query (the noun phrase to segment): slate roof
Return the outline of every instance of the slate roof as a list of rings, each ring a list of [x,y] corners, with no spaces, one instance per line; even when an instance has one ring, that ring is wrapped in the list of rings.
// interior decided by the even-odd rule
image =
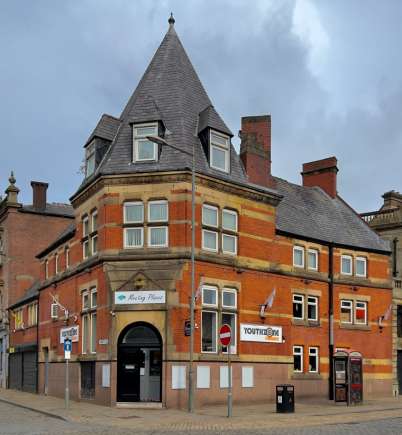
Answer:
[[[23,296],[14,303],[14,304],[9,307],[9,309],[12,309],[25,304],[26,303],[37,298],[39,294],[40,281],[35,281],[32,286],[26,290]]]
[[[340,197],[332,198],[319,187],[305,187],[291,183],[279,178],[275,177],[276,190],[284,197],[277,207],[277,216],[276,225],[277,229],[284,232],[327,242],[333,242],[338,245],[342,245],[364,249],[389,252],[390,248],[388,242],[382,239],[362,220],[358,214],[343,201]]]
[[[215,109],[185,51],[173,25],[170,25],[169,29],[134,92],[130,98],[120,117],[120,127],[107,153],[93,175],[83,181],[76,194],[92,181],[100,175],[123,174],[159,171],[184,170],[191,167],[191,157],[167,146],[162,146],[159,162],[132,163],[132,123],[146,122],[161,120],[170,134],[165,136],[167,142],[191,154],[194,143],[196,155],[196,172],[237,183],[252,188],[256,187],[249,183],[239,156],[231,144],[230,174],[211,169],[198,135],[200,123],[203,128],[208,125],[231,136],[234,136]],[[258,190],[276,194],[272,190],[259,185]],[[116,128],[117,122],[113,121]]]
[[[73,222],[67,226],[56,238],[51,244],[42,251],[36,255],[37,258],[41,258],[63,243],[71,238],[75,235],[76,227],[76,226],[75,222]]]
[[[98,137],[109,141],[113,140],[118,130],[120,123],[119,119],[107,114],[103,114],[97,125],[94,130],[91,134],[86,144],[90,143],[94,137]]]
[[[60,203],[47,203],[45,209],[41,210],[36,208],[31,204],[27,205],[23,205],[19,210],[23,212],[48,215],[65,217],[69,217],[74,218],[74,210],[72,206],[68,204]]]

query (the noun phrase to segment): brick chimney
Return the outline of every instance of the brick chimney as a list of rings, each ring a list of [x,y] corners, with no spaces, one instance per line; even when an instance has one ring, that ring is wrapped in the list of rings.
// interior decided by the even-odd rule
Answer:
[[[48,183],[33,181],[31,181],[31,185],[33,190],[33,207],[38,210],[45,210],[47,201],[47,193]]]
[[[261,116],[256,116],[242,117],[241,122],[241,128],[240,135],[241,139],[240,152],[240,157],[244,166],[250,182],[267,187],[273,187],[274,183],[271,173],[271,119],[270,115],[263,115]]]
[[[327,194],[333,198],[335,198],[337,194],[337,174],[338,170],[337,165],[337,159],[334,157],[330,157],[325,159],[315,161],[303,164],[302,179],[303,177],[303,186],[308,187],[319,187],[324,190]]]

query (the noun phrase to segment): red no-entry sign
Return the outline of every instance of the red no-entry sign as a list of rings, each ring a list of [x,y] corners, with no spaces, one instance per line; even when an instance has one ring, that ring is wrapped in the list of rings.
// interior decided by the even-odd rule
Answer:
[[[231,328],[229,325],[225,324],[220,328],[220,330],[219,335],[222,346],[227,346],[230,344],[231,340]]]

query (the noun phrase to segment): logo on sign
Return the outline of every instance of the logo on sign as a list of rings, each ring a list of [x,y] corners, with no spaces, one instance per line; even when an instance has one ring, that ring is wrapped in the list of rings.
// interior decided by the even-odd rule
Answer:
[[[158,304],[165,303],[165,290],[159,291],[115,291],[115,304]]]
[[[282,343],[282,327],[275,326],[271,326],[247,324],[240,324],[240,340],[243,341],[266,342],[278,343]]]
[[[63,328],[60,331],[60,342],[62,345],[65,341],[65,339],[69,339],[73,342],[78,342],[79,340],[79,326],[71,326],[73,327]]]

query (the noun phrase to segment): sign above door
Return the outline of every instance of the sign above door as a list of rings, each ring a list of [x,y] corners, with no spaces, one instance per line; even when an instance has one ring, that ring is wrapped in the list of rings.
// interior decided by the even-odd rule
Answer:
[[[162,304],[166,302],[166,292],[163,290],[154,290],[150,291],[116,291],[114,299],[115,305],[120,305],[143,304]]]

